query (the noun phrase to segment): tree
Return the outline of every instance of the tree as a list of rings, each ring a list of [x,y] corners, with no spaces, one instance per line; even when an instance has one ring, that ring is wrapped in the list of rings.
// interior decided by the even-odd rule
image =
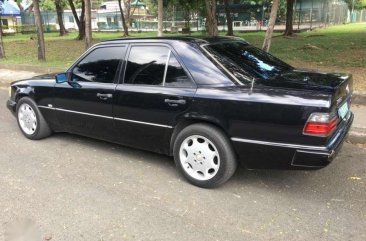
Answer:
[[[279,8],[279,0],[273,0],[272,5],[269,22],[266,33],[262,48],[264,50],[267,52],[269,52],[271,41],[272,36],[276,20],[278,8]]]
[[[67,31],[64,25],[63,16],[63,4],[62,0],[55,0],[55,5],[57,16],[58,21],[59,25],[59,30],[60,36],[63,36],[67,34]]]
[[[73,0],[68,0],[70,8],[71,8],[75,21],[78,27],[79,33],[77,38],[75,39],[79,40],[83,40],[85,37],[85,4],[84,0],[81,0],[81,14],[79,19]]]
[[[209,36],[216,36],[218,35],[218,31],[216,15],[216,1],[214,0],[205,0],[206,10],[206,29],[208,33]]]
[[[351,16],[351,22],[355,21],[354,20],[354,10],[360,10],[366,8],[366,0],[344,0],[346,3],[350,12]],[[362,11],[361,13],[360,15],[362,15]],[[363,16],[359,16],[361,17]],[[361,22],[361,18],[360,19]]]
[[[227,34],[228,36],[232,36],[234,35],[233,32],[233,22],[230,9],[229,6],[229,0],[224,0],[225,14],[226,14],[227,24],[228,29]]]
[[[163,30],[163,0],[158,0],[158,31],[157,36],[162,36]]]
[[[138,6],[134,5],[132,9],[131,6],[131,0],[123,0],[124,9],[121,5],[122,11],[123,9],[124,17],[123,15],[125,22],[126,28],[125,28],[128,34],[128,29],[131,25],[131,23],[132,17],[135,11]],[[121,4],[122,6],[122,1]],[[122,20],[123,22],[123,19]]]
[[[7,57],[5,55],[5,50],[4,48],[2,34],[3,36],[2,29],[2,22],[0,18],[0,59]],[[0,14],[3,10],[3,6],[4,0],[0,0]]]
[[[355,10],[360,10],[366,8],[366,0],[344,0],[344,3],[345,1],[350,11]]]
[[[33,4],[33,8],[34,14],[35,23],[37,34],[37,40],[38,44],[37,48],[38,52],[38,60],[44,61],[46,60],[45,53],[45,45],[43,29],[42,20],[41,14],[39,6],[39,0],[32,0]]]
[[[289,36],[293,35],[293,16],[294,0],[287,0],[286,15],[286,27],[284,35],[287,36]]]
[[[92,34],[91,17],[91,1],[89,0],[84,0],[85,6],[85,48],[87,49],[91,47],[92,43]]]
[[[122,6],[122,2],[121,1],[123,0],[118,0],[118,3],[121,16],[122,22],[124,33],[123,37],[124,35],[124,37],[129,36],[128,27],[126,23],[126,22]]]
[[[194,7],[197,7],[197,0],[180,0],[176,1],[170,1],[169,3],[174,7],[181,10],[182,8],[183,10],[183,14],[185,22],[185,28],[190,28],[190,23],[192,15],[192,10],[196,8]],[[172,16],[173,22],[174,20],[174,16]],[[175,13],[171,14],[174,15],[174,14]]]

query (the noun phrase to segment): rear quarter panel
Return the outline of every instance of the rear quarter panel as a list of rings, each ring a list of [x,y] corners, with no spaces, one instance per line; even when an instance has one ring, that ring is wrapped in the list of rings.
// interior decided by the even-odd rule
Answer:
[[[221,127],[227,134],[230,139],[234,137],[260,141],[308,145],[325,145],[328,138],[324,138],[302,135],[303,128],[311,112],[324,112],[329,111],[331,96],[326,94],[312,92],[275,89],[261,89],[251,90],[250,88],[234,87],[228,87],[204,88],[202,87],[197,90],[194,103],[191,110],[192,115],[202,115],[203,118]],[[247,155],[256,155],[256,162],[259,166],[252,165],[254,169],[265,165],[259,163],[268,161],[264,159],[272,158],[270,153],[274,150],[265,150],[266,146],[261,149],[253,149],[255,146],[247,145],[248,150]],[[281,165],[281,160],[284,160],[283,166],[287,166],[291,154],[286,150],[282,153],[277,153],[276,165]],[[238,150],[236,143],[232,142],[237,153],[242,157],[242,150]],[[267,165],[267,167],[275,168],[275,166]]]

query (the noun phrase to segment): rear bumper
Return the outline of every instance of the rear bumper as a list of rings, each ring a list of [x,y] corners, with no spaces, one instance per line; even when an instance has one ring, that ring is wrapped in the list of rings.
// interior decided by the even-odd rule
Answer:
[[[9,99],[7,102],[7,104],[6,104],[8,109],[14,114],[15,114],[16,110],[16,102],[12,100]]]
[[[275,169],[293,169],[316,168],[326,167],[335,157],[341,148],[351,126],[353,121],[353,115],[351,112],[349,117],[342,127],[338,129],[326,146],[317,146],[270,142],[261,141],[238,138],[231,138],[235,150],[239,159],[246,167],[254,169],[272,168]]]

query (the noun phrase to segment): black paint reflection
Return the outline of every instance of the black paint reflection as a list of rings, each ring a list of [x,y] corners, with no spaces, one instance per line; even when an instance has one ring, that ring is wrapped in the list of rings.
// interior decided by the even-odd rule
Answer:
[[[110,47],[108,48],[99,48],[94,50],[81,61],[73,70],[73,75],[72,80],[78,82],[92,82],[109,83],[113,83],[119,63],[123,56],[125,49],[124,47]]]
[[[255,74],[257,78],[267,79],[271,77],[277,76],[283,72],[288,71],[293,69],[291,66],[285,63],[271,55],[266,52],[252,46],[244,42],[234,42],[226,42],[208,45],[206,48],[230,71],[241,81],[247,81],[248,72]]]

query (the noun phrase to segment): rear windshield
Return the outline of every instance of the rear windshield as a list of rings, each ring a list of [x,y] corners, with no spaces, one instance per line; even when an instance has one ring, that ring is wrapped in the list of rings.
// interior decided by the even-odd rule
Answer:
[[[276,76],[293,68],[289,65],[271,55],[266,52],[252,46],[245,42],[235,41],[225,42],[207,45],[203,47],[222,65],[233,75],[240,81],[244,82],[248,81],[248,77],[252,76],[257,78],[266,79]]]

